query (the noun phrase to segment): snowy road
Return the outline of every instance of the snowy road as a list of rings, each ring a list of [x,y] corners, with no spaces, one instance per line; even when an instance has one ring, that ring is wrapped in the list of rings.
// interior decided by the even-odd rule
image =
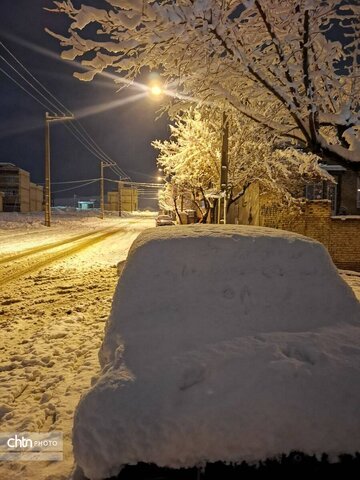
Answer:
[[[124,219],[112,218],[102,223],[77,225],[75,229],[65,221],[48,231],[37,232],[33,235],[23,232],[0,231],[0,240],[2,255],[0,259],[0,323],[2,334],[0,350],[0,431],[37,431],[44,432],[55,430],[64,432],[64,461],[46,464],[41,462],[17,463],[4,462],[0,467],[0,480],[18,479],[31,480],[49,479],[54,480],[67,479],[72,468],[71,430],[74,410],[82,393],[90,386],[91,380],[99,371],[97,355],[117,279],[117,263],[126,258],[129,247],[138,234],[143,230],[154,225],[154,219]]]
[[[0,226],[0,270],[3,281],[0,294],[0,322],[2,337],[0,348],[0,428],[2,432],[21,431],[46,431],[55,430],[64,432],[64,461],[55,463],[4,463],[0,465],[0,480],[64,480],[68,478],[73,462],[71,442],[71,433],[74,410],[82,393],[88,388],[99,369],[97,356],[117,279],[117,263],[126,258],[130,245],[141,231],[154,225],[154,218],[135,218],[123,219],[113,218],[103,221],[91,219],[81,222],[68,222],[62,219],[49,230],[32,224],[25,229]],[[343,276],[353,288],[360,300],[360,274],[348,274],[344,271]],[[19,278],[9,279],[14,270],[19,274]],[[8,267],[10,256],[13,261]]]
[[[11,255],[0,257],[0,286],[4,285],[49,265],[54,262],[67,257],[72,254],[77,253],[97,243],[102,241],[111,236],[125,230],[122,228],[99,230],[94,233],[86,233],[81,235],[73,236],[67,239],[36,247]]]

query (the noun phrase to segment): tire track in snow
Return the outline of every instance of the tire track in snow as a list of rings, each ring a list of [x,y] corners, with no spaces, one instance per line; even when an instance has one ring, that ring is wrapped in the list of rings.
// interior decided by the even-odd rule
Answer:
[[[96,234],[105,231],[102,229],[94,232],[90,232],[74,236],[72,236],[69,238],[48,244],[42,245],[24,250],[19,253],[4,256],[0,258],[0,264],[4,264],[13,262],[24,257],[28,257],[36,254],[42,252],[71,243]]]
[[[31,256],[30,264],[23,265],[21,264],[11,273],[5,271],[3,275],[0,276],[0,286],[3,286],[26,275],[27,275],[47,266],[56,261],[61,260],[68,256],[75,254],[108,238],[120,232],[125,232],[123,228],[118,228],[116,229],[111,229],[101,230],[91,234],[87,233],[70,239],[52,244],[45,247],[38,247],[29,251],[8,257],[6,264],[15,262],[15,257],[18,259],[27,259]],[[56,253],[47,253],[52,250],[73,243],[77,244],[64,249]],[[46,257],[42,256],[41,259],[34,259],[31,257],[42,253],[46,253]],[[85,237],[84,241],[80,240]]]

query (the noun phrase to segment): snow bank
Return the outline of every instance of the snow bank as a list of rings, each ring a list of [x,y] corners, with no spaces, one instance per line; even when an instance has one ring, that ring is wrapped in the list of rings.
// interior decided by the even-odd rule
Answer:
[[[277,230],[235,226],[185,226],[146,230],[134,242],[117,288],[100,355],[103,372],[95,386],[82,398],[76,413],[73,438],[75,459],[88,478],[98,479],[117,474],[123,465],[141,461],[169,467],[192,466],[203,462],[257,460],[296,449],[310,454],[326,452],[332,455],[360,451],[360,321],[360,305],[351,290],[340,277],[322,245],[305,237]]]

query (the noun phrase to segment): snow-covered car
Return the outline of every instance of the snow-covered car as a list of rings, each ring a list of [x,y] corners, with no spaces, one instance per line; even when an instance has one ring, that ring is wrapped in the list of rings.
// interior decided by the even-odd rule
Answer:
[[[342,280],[323,245],[309,238],[280,230],[231,225],[193,225],[167,229],[149,228],[134,241],[119,280],[99,357],[102,369],[99,379],[82,398],[76,410],[73,433],[74,456],[79,468],[91,480],[113,477],[125,466],[142,462],[163,467],[192,467],[205,463],[255,461],[296,451],[311,455],[327,453],[333,458],[340,454],[360,452],[360,305],[349,286]]]
[[[159,215],[156,219],[156,225],[157,227],[162,226],[167,226],[174,225],[174,223],[172,219],[169,215]]]

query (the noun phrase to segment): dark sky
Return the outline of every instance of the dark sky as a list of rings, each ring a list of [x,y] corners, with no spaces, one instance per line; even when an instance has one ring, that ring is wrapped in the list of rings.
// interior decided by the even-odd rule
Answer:
[[[1,0],[0,39],[43,84],[73,112],[99,104],[112,102],[139,93],[131,89],[126,89],[120,93],[116,93],[116,87],[111,80],[98,77],[92,82],[81,82],[73,77],[74,66],[62,60],[50,58],[32,50],[30,43],[38,45],[59,56],[61,49],[57,41],[44,31],[45,26],[58,33],[65,33],[68,23],[66,16],[45,12],[43,7],[52,7],[52,0]],[[83,119],[82,124],[104,151],[120,165],[135,181],[154,181],[156,177],[155,152],[149,143],[156,138],[166,138],[168,134],[168,121],[166,116],[157,121],[159,104],[148,97]],[[43,182],[44,136],[44,120],[45,110],[0,72],[0,115],[1,119],[0,136],[0,162],[11,162],[31,172],[32,181]],[[61,125],[53,125],[51,133],[52,161],[52,182],[94,178],[99,176],[99,160],[93,156]],[[82,189],[79,193],[96,193],[98,186]],[[0,58],[0,67],[15,75]],[[13,36],[28,44],[27,46],[18,43],[7,35]],[[102,0],[82,2],[102,5]],[[69,192],[70,196],[79,192]],[[1,46],[1,55],[5,56]]]

